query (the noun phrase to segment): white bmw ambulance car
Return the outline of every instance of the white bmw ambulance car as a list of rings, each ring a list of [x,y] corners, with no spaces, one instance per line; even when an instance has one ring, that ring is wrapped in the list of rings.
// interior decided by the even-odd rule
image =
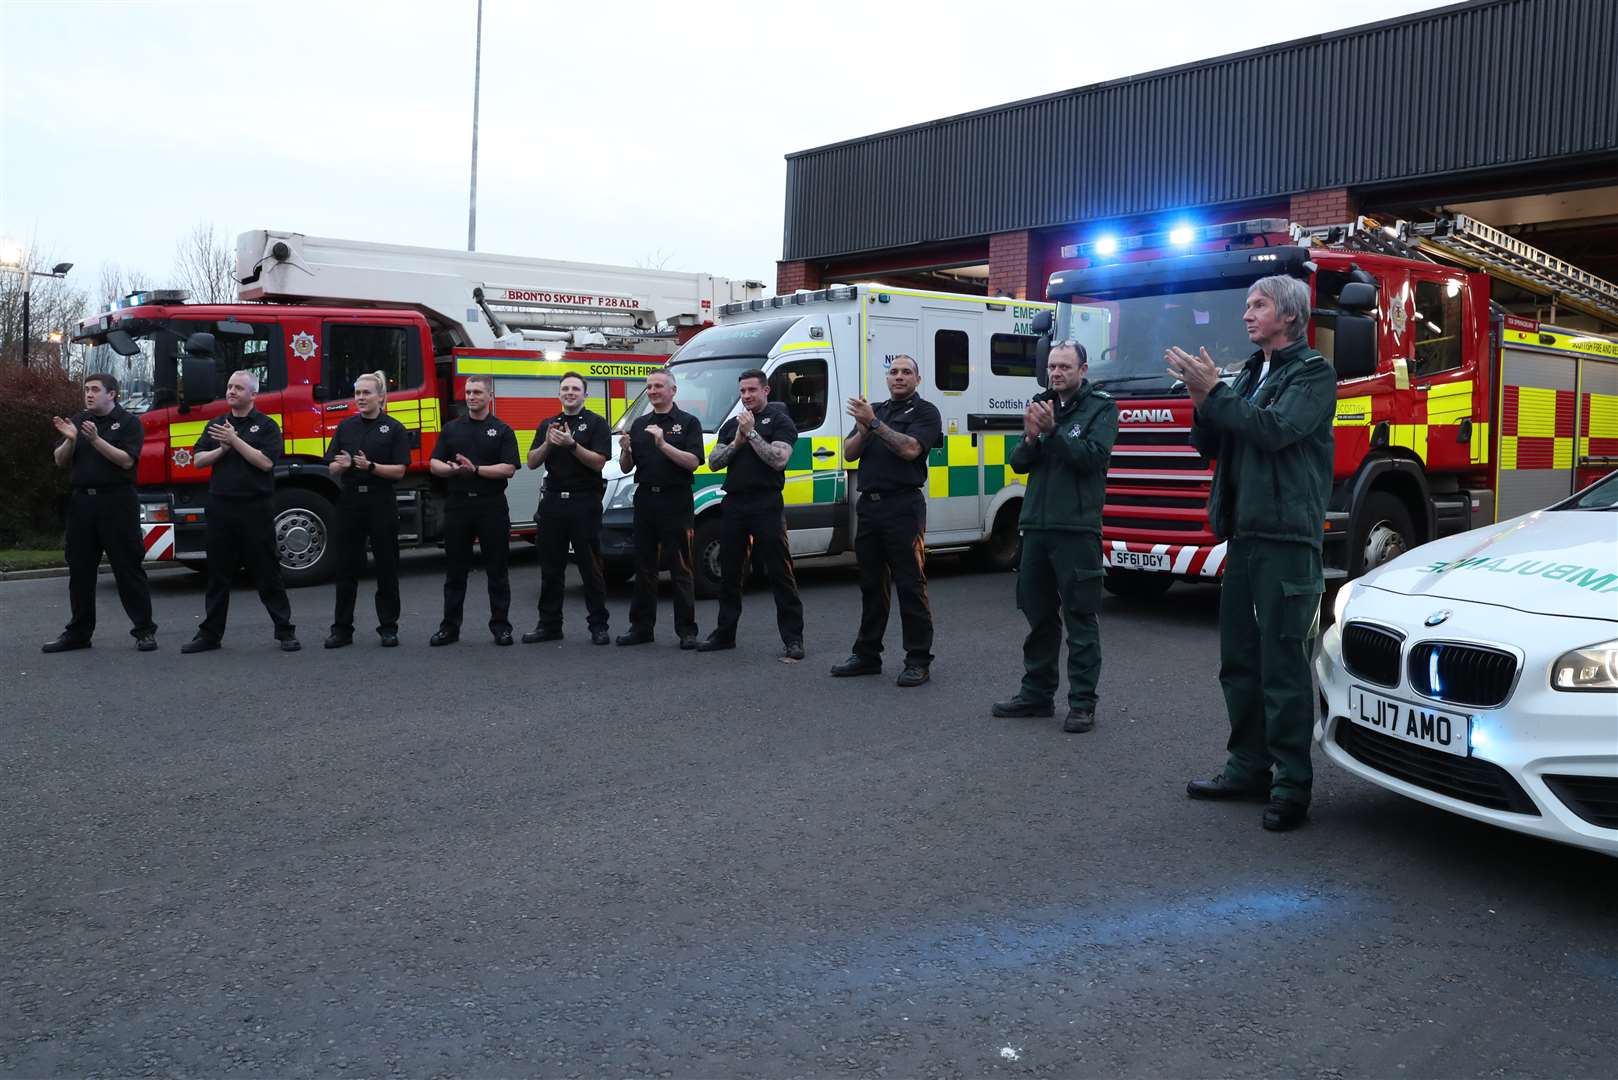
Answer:
[[[1552,507],[1415,548],[1340,589],[1333,624],[1323,637],[1316,664],[1320,693],[1315,737],[1328,759],[1362,778],[1410,798],[1492,824],[1618,856],[1618,471]]]

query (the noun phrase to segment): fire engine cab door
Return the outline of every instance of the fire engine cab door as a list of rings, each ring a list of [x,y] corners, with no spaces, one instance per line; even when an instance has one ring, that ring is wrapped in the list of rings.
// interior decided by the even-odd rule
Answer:
[[[388,378],[386,412],[410,432],[412,464],[421,464],[423,458],[423,433],[439,430],[438,400],[424,395],[425,381],[420,328],[406,321],[379,322],[356,319],[326,319],[322,326],[320,382],[326,391],[326,400],[319,404],[323,425],[320,437],[298,445],[298,450],[313,456],[323,455],[340,422],[359,413],[353,397],[354,382],[360,375],[381,372]],[[293,445],[289,434],[289,453]]]
[[[983,326],[984,313],[937,307],[923,307],[921,323],[921,383],[919,392],[938,407],[942,417],[943,443],[929,452],[928,513],[927,530],[929,544],[936,545],[978,541],[983,537],[981,436],[969,428],[969,415],[980,411],[985,382],[979,372],[988,368],[988,336]]]

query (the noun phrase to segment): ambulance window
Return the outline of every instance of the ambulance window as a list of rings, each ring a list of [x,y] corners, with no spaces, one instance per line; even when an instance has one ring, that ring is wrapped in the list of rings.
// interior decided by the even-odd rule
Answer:
[[[322,380],[333,398],[351,397],[354,381],[359,375],[379,371],[387,375],[389,392],[418,387],[422,380],[419,340],[410,327],[395,325],[371,325],[336,323],[326,325],[325,365]]]
[[[1007,334],[996,334],[991,337],[991,371],[993,375],[1031,378],[1035,377],[1035,351],[1038,338],[1021,335]]]
[[[941,391],[963,391],[968,387],[970,379],[969,338],[965,331],[942,329],[935,332],[934,341],[934,374],[936,388]]]
[[[770,401],[785,404],[795,426],[802,434],[823,426],[827,413],[829,370],[826,360],[813,359],[792,362],[777,368],[770,377]]]
[[[1417,280],[1415,292],[1415,357],[1409,373],[1413,376],[1424,376],[1460,367],[1462,363],[1461,336],[1461,290],[1458,282]]]

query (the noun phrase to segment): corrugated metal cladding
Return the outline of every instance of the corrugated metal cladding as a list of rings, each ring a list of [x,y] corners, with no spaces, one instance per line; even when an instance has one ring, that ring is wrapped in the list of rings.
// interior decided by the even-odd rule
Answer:
[[[1250,200],[1305,191],[1367,185],[1618,151],[1618,0],[1482,0],[1177,69],[1098,85],[789,155],[783,259],[798,260],[1186,207]]]

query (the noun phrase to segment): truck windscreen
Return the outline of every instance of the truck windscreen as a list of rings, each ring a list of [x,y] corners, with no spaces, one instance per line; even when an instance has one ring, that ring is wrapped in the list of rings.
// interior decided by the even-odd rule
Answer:
[[[1087,318],[1086,324],[1101,323],[1106,327],[1107,343],[1098,350],[1091,348],[1088,378],[1119,396],[1162,395],[1176,382],[1168,373],[1163,355],[1172,344],[1194,354],[1203,347],[1221,369],[1232,369],[1244,362],[1253,351],[1242,320],[1246,304],[1246,284],[1233,287],[1110,298],[1083,294],[1072,297],[1072,311],[1103,311],[1104,318]],[[1058,314],[1058,329],[1063,325],[1062,312]]]
[[[140,321],[126,327],[139,352],[124,357],[107,344],[104,335],[93,338],[88,370],[109,372],[119,379],[121,386],[120,403],[134,414],[175,405],[179,402],[179,361],[187,336],[195,332],[216,332],[217,324],[211,320],[156,319]],[[238,370],[250,370],[258,377],[260,394],[286,388],[286,366],[280,342],[280,328],[273,324],[253,324],[248,334],[215,334],[215,384],[210,398],[189,401],[190,406],[221,399],[229,373]]]

